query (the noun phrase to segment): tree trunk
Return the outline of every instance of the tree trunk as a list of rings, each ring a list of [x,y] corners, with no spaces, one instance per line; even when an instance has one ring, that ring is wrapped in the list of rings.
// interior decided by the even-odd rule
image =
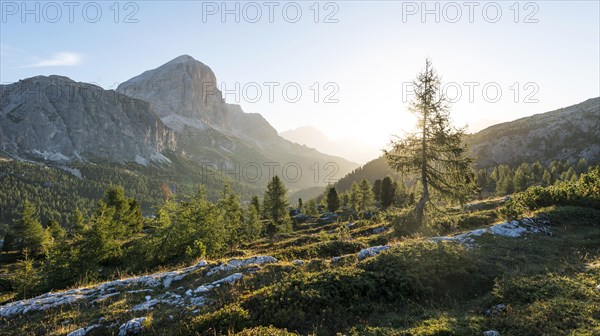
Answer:
[[[421,180],[423,189],[421,198],[420,199],[416,206],[416,224],[419,229],[423,225],[424,209],[429,197],[428,191],[427,170],[427,128],[429,108],[428,105],[429,101],[425,101],[423,105],[422,117],[423,117],[421,147]],[[424,99],[428,98],[429,65],[429,61],[426,61],[425,78]]]

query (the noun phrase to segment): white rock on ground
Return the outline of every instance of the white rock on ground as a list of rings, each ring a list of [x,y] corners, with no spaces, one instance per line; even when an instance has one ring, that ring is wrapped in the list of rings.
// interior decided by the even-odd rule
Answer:
[[[210,268],[206,274],[206,276],[210,276],[219,272],[226,272],[241,268],[246,266],[253,265],[260,265],[268,263],[275,263],[279,261],[271,256],[257,256],[250,258],[241,260],[235,259],[230,260],[226,263]]]
[[[121,294],[120,292],[117,292],[113,293],[102,295],[95,299],[90,302],[91,303],[95,303],[103,301],[111,297],[116,296]]]
[[[190,301],[193,306],[201,307],[204,306],[205,302],[206,302],[206,298],[203,296],[199,296],[201,297],[196,297],[190,298]]]
[[[203,294],[208,292],[224,283],[228,283],[230,284],[242,278],[244,274],[240,273],[234,273],[224,278],[214,281],[211,283],[200,286],[193,291],[189,288],[185,293],[185,297],[171,292],[167,292],[158,296],[156,299],[151,299],[151,296],[146,296],[146,301],[139,304],[130,309],[130,311],[136,311],[151,310],[158,304],[166,304],[179,307],[194,306],[203,306],[207,299],[202,295],[197,297],[193,294],[201,293]]]
[[[141,332],[142,330],[144,321],[148,318],[144,317],[139,317],[141,318],[135,318],[128,321],[119,327],[119,336],[124,336],[137,334]]]
[[[202,285],[198,287],[194,290],[194,293],[204,293],[208,292],[214,288],[214,286],[210,285]]]
[[[98,302],[120,294],[118,288],[133,286],[157,287],[161,285],[165,288],[169,288],[172,282],[181,280],[192,272],[208,265],[206,261],[201,261],[195,265],[174,271],[157,273],[143,276],[117,280],[105,283],[89,288],[79,288],[61,292],[48,293],[29,299],[17,301],[0,306],[0,317],[9,317],[35,311],[41,311],[80,301],[86,301],[92,303]],[[154,299],[147,295],[145,301],[133,307],[131,311],[152,310],[155,305],[162,303],[184,308],[188,304],[184,298],[177,294],[167,292],[159,295]],[[209,275],[222,271],[228,271],[247,266],[279,262],[275,258],[268,256],[259,256],[241,260],[234,259],[225,264],[220,264],[209,269]],[[200,306],[204,304],[205,297],[194,297],[192,293],[206,293],[223,283],[232,283],[242,278],[242,273],[235,273],[224,278],[199,287],[194,290],[188,290],[189,305]],[[128,291],[128,293],[153,292],[152,287]]]
[[[365,258],[374,256],[382,252],[391,248],[392,247],[388,245],[385,245],[381,246],[375,246],[364,249],[358,252],[358,259],[361,260],[365,259]]]
[[[304,264],[305,263],[304,260],[294,260],[293,259],[292,264],[295,265],[299,266]]]
[[[215,281],[210,284],[214,286],[223,283],[228,283],[230,284],[242,278],[244,274],[240,273],[235,273],[216,281]]]
[[[148,300],[137,305],[130,309],[130,311],[138,311],[149,310],[153,309],[153,307],[161,302],[160,300],[154,299],[152,300]]]
[[[67,336],[84,336],[90,331],[100,326],[99,324],[95,324],[84,328],[81,328],[67,334]]]
[[[146,292],[154,292],[154,290],[152,289],[140,289],[138,290],[134,290],[126,291],[126,293],[130,294]]]
[[[198,264],[175,271],[157,273],[149,275],[124,279],[103,283],[95,287],[89,288],[79,288],[66,291],[53,293],[51,292],[29,299],[22,300],[9,303],[0,307],[0,317],[9,317],[35,311],[41,311],[67,304],[71,304],[81,300],[91,301],[105,299],[116,294],[113,293],[117,288],[138,285],[152,287],[158,287],[166,278],[170,279],[169,282],[180,280],[188,274],[208,265],[206,261],[201,261]]]
[[[384,227],[379,227],[372,230],[373,235],[374,234],[378,234],[384,232],[388,229],[387,227],[383,226]]]
[[[493,306],[489,309],[486,311],[486,315],[494,315],[501,312],[506,310],[507,308],[508,307],[504,304],[499,304],[494,306]]]
[[[498,331],[494,330],[487,330],[489,331],[484,331],[483,334],[485,336],[500,336],[500,333]]]
[[[454,236],[431,237],[429,240],[435,242],[445,241],[456,242],[471,247],[475,246],[475,242],[474,237],[482,236],[483,234],[488,233],[501,236],[514,238],[519,237],[527,233],[540,233],[541,229],[533,225],[534,221],[533,219],[525,218],[522,223],[515,220],[498,224],[485,228],[478,229]]]

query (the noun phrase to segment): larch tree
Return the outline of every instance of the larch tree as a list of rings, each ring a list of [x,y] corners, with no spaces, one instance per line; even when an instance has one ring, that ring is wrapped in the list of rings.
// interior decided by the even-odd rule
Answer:
[[[420,73],[413,82],[414,96],[409,106],[409,110],[417,116],[417,130],[401,138],[397,137],[391,140],[391,149],[384,152],[391,167],[405,175],[416,176],[421,188],[420,198],[415,207],[415,217],[417,227],[423,224],[426,205],[431,203],[432,190],[436,191],[435,195],[464,202],[467,196],[473,189],[473,177],[471,171],[472,159],[467,156],[466,149],[462,141],[464,130],[455,128],[451,125],[449,105],[449,100],[440,89],[442,80],[433,68],[430,60],[426,59],[424,71]]]
[[[316,216],[318,213],[317,204],[315,199],[309,199],[306,205],[306,214],[310,216]]]
[[[13,224],[12,235],[14,238],[14,247],[21,252],[27,249],[33,256],[47,253],[51,241],[47,232],[42,225],[35,207],[26,199],[19,217]]]
[[[244,217],[244,237],[250,241],[256,240],[255,239],[259,238],[262,232],[262,225],[260,221],[259,214],[255,207],[251,204],[245,212]]]
[[[350,194],[350,208],[354,211],[355,211],[359,210],[360,202],[360,195],[361,191],[359,185],[355,182],[353,182],[351,187]]]
[[[241,241],[241,233],[242,229],[241,227],[243,219],[243,212],[236,194],[232,190],[229,182],[226,182],[220,199],[217,204],[217,208],[220,210],[219,219],[224,230],[223,234],[225,237],[226,243],[230,249],[235,248]]]
[[[383,180],[381,184],[381,208],[386,209],[395,203],[395,199],[396,193],[396,189],[392,180],[388,175]]]
[[[365,210],[369,209],[372,205],[374,200],[374,196],[373,194],[372,187],[368,180],[364,179],[360,183],[359,187],[360,191],[359,205],[359,209],[364,211]]]
[[[335,187],[330,187],[327,196],[327,207],[330,212],[335,212],[340,206],[340,200],[339,196]]]
[[[373,189],[374,199],[377,204],[380,204],[381,200],[382,181],[381,179],[377,179],[374,183],[373,185]]]
[[[251,200],[250,205],[254,207],[256,211],[259,215],[260,218],[261,211],[261,207],[259,197],[255,195],[256,196],[252,196]]]
[[[280,224],[286,217],[288,204],[287,197],[287,191],[281,179],[276,174],[267,185],[267,190],[264,195],[263,208],[266,218],[273,220],[275,223]]]

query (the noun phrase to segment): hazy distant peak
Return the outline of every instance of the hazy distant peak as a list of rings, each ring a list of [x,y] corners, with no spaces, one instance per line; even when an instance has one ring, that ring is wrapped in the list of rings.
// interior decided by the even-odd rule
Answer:
[[[321,152],[333,155],[338,155],[354,162],[363,163],[379,155],[379,151],[369,147],[355,139],[332,140],[324,134],[318,129],[309,125],[282,132],[279,135],[293,142],[305,145],[309,147],[314,148]]]
[[[306,139],[312,139],[313,141],[323,139],[330,139],[318,129],[311,125],[302,126],[297,128],[288,130],[280,133],[281,136],[290,140],[303,138]]]

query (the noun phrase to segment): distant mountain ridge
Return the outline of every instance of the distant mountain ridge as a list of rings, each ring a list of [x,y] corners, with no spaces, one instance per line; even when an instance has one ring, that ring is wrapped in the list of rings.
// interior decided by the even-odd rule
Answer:
[[[504,164],[514,166],[524,162],[532,163],[536,161],[546,164],[554,160],[568,160],[575,161],[583,157],[590,163],[600,163],[600,96],[571,106],[491,126],[474,134],[466,135],[465,141],[475,159],[477,166],[481,168]],[[353,171],[339,180],[336,185],[341,190],[347,190],[353,182],[359,182],[364,178],[372,182],[387,175],[398,177],[398,173],[390,168],[385,157],[380,156]]]
[[[533,162],[538,161],[545,163],[555,160],[564,160],[584,158],[589,162],[600,162],[600,97],[587,100],[581,103],[552,111],[518,119],[513,121],[494,125],[467,137],[466,141],[472,152],[477,158],[478,166],[483,167],[500,164],[516,165],[522,162]]]
[[[314,127],[310,126],[303,126],[295,129],[282,132],[279,134],[285,139],[314,148],[324,153],[340,156],[352,161],[359,162],[365,162],[372,158],[378,152],[351,138],[337,140],[333,140],[324,135],[323,133]]]

